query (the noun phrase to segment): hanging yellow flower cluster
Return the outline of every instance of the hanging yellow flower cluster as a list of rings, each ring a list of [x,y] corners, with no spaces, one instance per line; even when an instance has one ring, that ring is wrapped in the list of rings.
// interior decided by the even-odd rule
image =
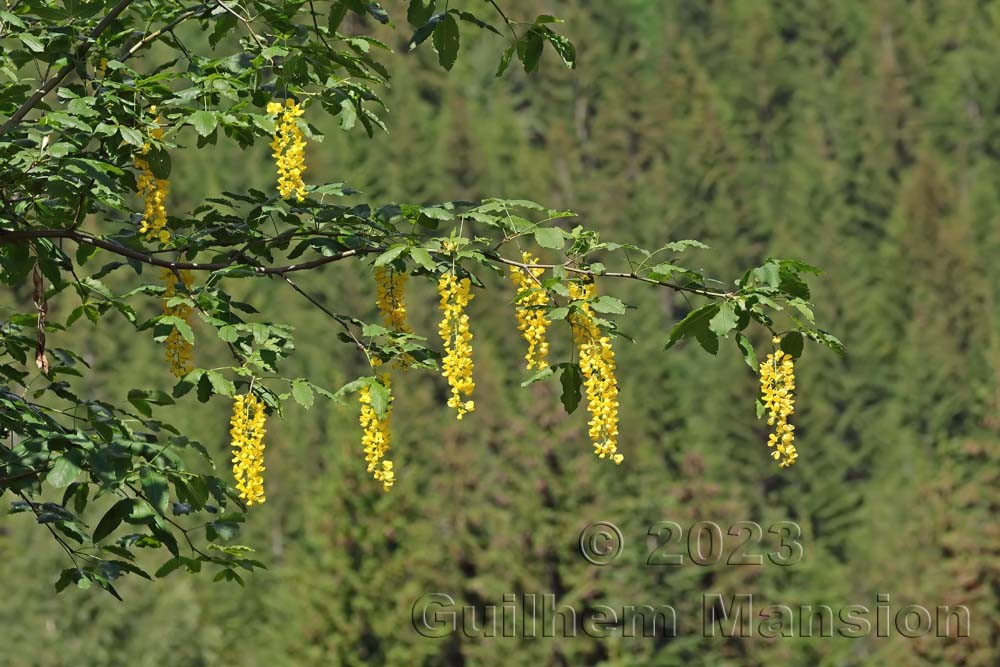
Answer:
[[[525,356],[527,370],[536,369],[541,370],[547,368],[549,347],[546,337],[547,330],[551,323],[543,308],[550,301],[544,289],[537,282],[544,272],[542,268],[524,269],[512,266],[510,275],[519,295],[516,300],[516,313],[518,328],[528,345],[528,350]],[[521,257],[524,264],[538,264],[538,259],[525,251]]]
[[[233,452],[233,473],[240,496],[248,505],[261,504],[266,500],[263,484],[264,459],[265,411],[264,404],[251,391],[244,395],[237,395],[234,399],[230,433]]]
[[[769,436],[768,446],[775,449],[770,453],[782,468],[792,465],[797,460],[797,452],[794,443],[794,426],[788,423],[788,419],[794,412],[794,358],[780,349],[768,355],[764,363],[760,364],[760,383],[763,402],[768,414],[768,424],[776,428]],[[771,341],[775,344],[780,343],[780,339],[776,337]]]
[[[461,420],[465,414],[473,412],[475,408],[475,401],[462,399],[471,395],[475,386],[473,379],[472,342],[473,336],[469,327],[469,319],[466,309],[473,296],[471,292],[471,281],[467,278],[459,279],[452,271],[441,276],[438,283],[438,289],[442,319],[439,326],[439,333],[444,345],[445,356],[443,360],[442,374],[447,380],[451,388],[451,395],[448,400],[448,406],[457,409],[457,418]]]
[[[395,331],[403,333],[412,333],[407,320],[407,312],[405,302],[405,287],[408,277],[406,273],[393,270],[384,266],[375,268],[376,288],[376,303],[383,316],[386,326]]]
[[[579,355],[579,363],[584,383],[591,418],[589,424],[589,434],[599,459],[608,458],[618,464],[622,463],[623,455],[617,452],[618,428],[618,385],[615,373],[616,366],[614,353],[610,338],[602,333],[593,318],[593,310],[585,303],[581,305],[581,312],[570,315],[570,322]],[[591,299],[597,287],[592,283],[569,283],[569,296],[575,300]]]
[[[179,270],[176,275],[173,270],[165,268],[161,271],[161,277],[166,286],[163,296],[163,314],[178,317],[190,324],[192,307],[186,304],[168,305],[169,300],[177,295],[178,280],[186,288],[185,292],[189,291],[193,281],[191,270]],[[192,370],[191,365],[193,344],[186,340],[175,326],[168,336],[166,342],[166,359],[171,373],[177,377],[181,377]]]
[[[144,211],[139,231],[147,241],[157,240],[164,245],[170,241],[170,232],[166,228],[167,219],[165,201],[169,191],[169,181],[155,176],[146,157],[151,149],[150,144],[145,143],[139,154],[135,155],[133,161],[134,165],[139,171],[136,181],[138,194],[144,198]],[[164,129],[160,125],[161,119],[157,116],[155,120],[156,127],[150,131],[150,136],[155,139],[162,139],[164,135]],[[149,109],[151,114],[156,114],[156,107],[152,105]]]
[[[284,107],[279,102],[272,102],[267,105],[266,109],[269,114],[277,116],[274,136],[270,146],[273,151],[272,156],[275,160],[278,176],[278,189],[282,198],[290,199],[294,196],[298,201],[303,201],[306,191],[302,176],[306,168],[304,159],[305,143],[304,136],[297,123],[297,118],[303,115],[304,111],[294,99],[288,98]]]
[[[370,386],[366,386],[360,390],[359,397],[361,406],[360,423],[363,430],[362,440],[368,472],[373,474],[374,480],[382,482],[384,491],[389,491],[395,480],[392,461],[385,458],[386,453],[390,448],[391,433],[390,428],[391,409],[394,398],[391,393],[391,381],[388,375],[384,374],[379,377],[380,382],[390,391],[388,404],[385,411],[384,418],[380,419],[372,404],[372,395]]]

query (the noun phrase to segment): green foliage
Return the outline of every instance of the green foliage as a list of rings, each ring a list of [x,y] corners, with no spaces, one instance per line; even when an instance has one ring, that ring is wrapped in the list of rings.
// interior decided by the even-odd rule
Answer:
[[[186,6],[166,2],[120,3],[109,9],[93,2],[62,10],[47,2],[22,2],[2,15],[0,71],[9,79],[0,87],[0,178],[2,266],[5,281],[15,286],[33,276],[33,300],[7,319],[2,330],[5,362],[0,434],[11,443],[3,448],[3,490],[19,498],[14,511],[31,511],[73,560],[56,587],[97,585],[117,596],[113,582],[128,573],[153,578],[137,565],[137,550],[164,550],[170,557],[153,576],[213,566],[216,580],[244,582],[237,569],[251,571],[263,565],[245,557],[246,547],[233,545],[246,509],[228,482],[215,475],[208,449],[156,413],[175,402],[207,402],[252,391],[278,416],[288,400],[308,410],[317,396],[339,400],[366,386],[378,417],[388,414],[389,389],[371,375],[347,383],[336,393],[309,379],[284,375],[295,346],[292,327],[233,297],[235,283],[280,280],[330,317],[343,340],[372,362],[406,358],[417,367],[435,369],[439,355],[420,335],[401,334],[326,307],[292,281],[290,274],[347,259],[435,280],[445,270],[468,275],[477,286],[516,263],[504,254],[507,248],[532,241],[552,257],[544,267],[551,319],[563,320],[583,306],[569,298],[569,281],[618,278],[635,280],[718,301],[694,310],[673,329],[668,345],[691,336],[714,354],[720,337],[744,330],[753,319],[770,329],[776,312],[792,305],[812,317],[802,273],[817,271],[801,262],[774,260],[748,272],[735,291],[714,290],[703,272],[683,267],[676,256],[700,242],[674,242],[654,251],[601,240],[594,230],[564,224],[573,214],[524,200],[447,201],[439,203],[357,203],[354,191],[340,183],[310,184],[303,199],[283,201],[267,183],[213,193],[189,209],[172,206],[159,242],[137,235],[133,196],[140,157],[163,189],[179,155],[227,140],[246,151],[275,132],[274,102],[297,100],[309,114],[295,122],[314,148],[325,136],[312,122],[323,110],[349,131],[359,120],[367,133],[386,128],[381,90],[391,76],[382,59],[392,54],[387,43],[347,27],[371,19],[389,26],[391,17],[379,3],[346,1],[330,3],[264,2]],[[87,399],[68,378],[87,376],[89,363],[75,350],[47,347],[45,336],[90,323],[125,337],[108,315],[119,312],[135,332],[171,346],[186,345],[200,358],[213,346],[229,352],[228,363],[184,369],[170,393],[141,386],[127,389],[124,404]],[[462,24],[510,40],[499,73],[516,53],[526,72],[537,70],[545,43],[571,68],[577,64],[574,44],[551,28],[561,21],[547,14],[517,25],[495,4],[501,28],[464,9],[411,0],[405,15],[414,28],[410,50],[430,37],[441,68],[451,70],[459,54]],[[582,377],[576,363],[561,363],[562,403],[572,413],[580,402]],[[604,294],[590,301],[600,327],[616,335],[617,325],[603,316],[626,314],[625,302]],[[80,302],[62,321],[48,312],[76,295]],[[170,293],[149,278],[152,266],[168,270]],[[162,295],[164,314],[149,315],[142,303]],[[62,503],[37,501],[51,489],[66,489]],[[22,74],[45,67],[45,74],[26,88]],[[121,294],[109,285],[128,285]]]
[[[691,664],[996,665],[998,631],[995,520],[997,473],[998,264],[995,87],[983,73],[996,70],[996,3],[730,2],[703,4],[624,0],[614,3],[553,3],[579,49],[575,73],[547,53],[529,78],[519,64],[494,80],[497,52],[512,44],[462,21],[459,59],[445,78],[430,40],[409,55],[405,2],[382,2],[392,25],[340,5],[342,17],[325,23],[346,36],[371,35],[399,54],[369,45],[392,69],[392,88],[373,87],[390,109],[389,133],[339,132],[349,112],[328,119],[314,103],[305,116],[326,138],[307,153],[312,198],[377,208],[385,201],[421,202],[408,213],[446,236],[452,225],[432,202],[475,201],[501,193],[580,212],[580,223],[612,245],[587,260],[593,272],[627,270],[635,251],[610,242],[657,248],[667,239],[700,238],[712,247],[667,250],[654,278],[684,286],[692,270],[712,292],[750,288],[768,300],[773,266],[739,284],[711,281],[737,267],[763,268],[769,257],[800,257],[824,268],[822,281],[810,280],[817,322],[851,343],[846,357],[820,352],[838,341],[811,324],[793,295],[771,314],[778,334],[800,329],[807,349],[796,367],[799,464],[778,474],[767,457],[765,427],[754,418],[755,365],[773,334],[755,321],[707,360],[694,337],[663,353],[672,328],[690,312],[722,300],[658,289],[639,281],[598,277],[603,294],[628,304],[616,350],[620,369],[623,467],[608,470],[587,454],[585,409],[568,416],[553,408],[574,377],[563,323],[571,307],[563,296],[552,339],[555,370],[523,389],[509,281],[469,263],[486,287],[471,304],[480,409],[461,425],[444,417],[441,382],[417,371],[394,378],[394,458],[404,472],[389,495],[363,473],[355,396],[347,389],[332,404],[321,392],[373,374],[356,345],[337,343],[342,326],[276,278],[224,279],[238,327],[275,319],[295,326],[295,349],[268,387],[285,400],[282,418],[268,422],[268,503],[252,510],[237,539],[270,569],[243,577],[246,587],[208,584],[219,568],[192,558],[179,532],[180,559],[163,549],[133,548],[138,566],[153,575],[178,570],[152,586],[138,575],[115,578],[123,606],[94,586],[53,596],[51,584],[68,559],[28,507],[0,525],[6,604],[0,631],[11,665],[190,665]],[[72,289],[49,301],[47,344],[50,363],[76,394],[164,422],[197,439],[224,469],[229,400],[174,399],[152,327],[135,336],[129,317],[143,323],[159,313],[159,282],[124,266],[97,278],[112,295],[131,294],[119,310],[85,280],[111,260],[108,250],[56,239],[48,246],[93,261],[80,271],[86,302]],[[672,603],[682,624],[680,637],[656,639],[515,639],[422,638],[409,628],[413,601],[433,590],[480,609],[512,592],[550,593],[575,606]],[[748,593],[765,602],[873,606],[876,593],[891,593],[892,604],[967,604],[972,612],[972,638],[706,639],[684,619],[699,621],[705,592]],[[804,559],[792,567],[645,567],[647,530],[659,521],[732,523],[750,519],[764,525],[791,519],[803,526]],[[244,152],[231,140],[197,150],[193,127],[172,151],[170,215],[191,211],[223,192],[273,191],[273,172],[264,141]],[[375,321],[370,264],[380,253],[289,276],[328,309]],[[31,382],[37,319],[30,303],[35,251],[24,243],[3,243],[3,317],[24,327],[23,361],[0,360]],[[193,316],[196,362],[245,390],[228,347],[239,330],[213,327]],[[580,559],[576,543],[583,523],[612,519],[624,533],[627,547],[615,565],[597,569]],[[60,504],[94,527],[119,498],[95,495],[83,469],[66,488],[46,488],[33,502]],[[414,278],[410,313],[416,335],[430,335],[437,325],[432,286]],[[443,260],[421,240],[397,240],[402,263],[433,273]],[[501,2],[521,36],[540,10],[537,2]],[[575,224],[561,219],[537,228],[562,230],[544,261],[561,264]],[[387,335],[367,321],[390,359],[405,345],[431,348],[425,341]],[[239,22],[218,44],[219,53],[236,53],[246,30]],[[292,403],[297,379],[314,390],[313,410]],[[230,475],[209,469],[195,450],[180,449],[199,474]],[[74,461],[54,454],[60,484],[73,473]],[[123,521],[105,542],[147,528]],[[142,52],[161,63],[173,56],[167,44]],[[69,368],[54,350],[67,348],[83,357]],[[177,35],[197,45],[197,26],[184,23]],[[104,234],[104,220],[89,216],[81,229]],[[530,208],[519,215],[536,222],[547,215]],[[486,17],[486,2],[463,7]],[[295,262],[323,255],[307,248]],[[533,231],[519,241],[536,248]]]

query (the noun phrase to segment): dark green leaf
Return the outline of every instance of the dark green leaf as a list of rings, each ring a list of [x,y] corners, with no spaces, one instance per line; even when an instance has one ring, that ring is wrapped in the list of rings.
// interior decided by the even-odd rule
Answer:
[[[560,399],[567,413],[572,414],[577,408],[581,399],[581,389],[583,381],[583,376],[578,364],[566,364],[560,377],[562,391]]]
[[[438,56],[439,62],[446,70],[450,70],[456,61],[460,43],[459,29],[457,22],[452,14],[448,13],[444,15],[434,29],[433,34],[433,44]]]
[[[803,334],[794,331],[786,334],[782,337],[780,346],[783,351],[795,358],[801,357],[804,346]]]

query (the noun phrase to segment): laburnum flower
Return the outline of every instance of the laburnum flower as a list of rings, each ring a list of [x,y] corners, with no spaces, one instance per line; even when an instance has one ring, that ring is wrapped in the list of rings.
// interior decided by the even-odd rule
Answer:
[[[169,190],[170,185],[168,179],[157,178],[151,168],[147,157],[150,150],[150,143],[145,143],[141,150],[133,159],[133,164],[139,171],[136,181],[138,194],[144,199],[144,210],[139,232],[144,235],[147,241],[157,240],[164,245],[170,241],[170,232],[166,229],[167,219],[165,203]],[[154,122],[155,127],[149,133],[153,139],[162,139],[165,131],[161,124],[161,119],[157,116]],[[150,113],[156,114],[156,106],[150,106]]]
[[[405,303],[405,288],[407,280],[407,274],[383,266],[375,268],[376,288],[376,304],[382,314],[386,326],[395,331],[403,333],[412,333],[407,318],[407,311]]]
[[[540,268],[530,268],[512,267],[510,273],[512,281],[518,291],[515,304],[515,312],[518,324],[518,328],[529,347],[525,356],[527,370],[544,369],[549,365],[547,359],[549,349],[546,334],[551,322],[546,315],[544,308],[549,302],[548,296],[538,281],[544,270]],[[522,263],[530,265],[538,263],[538,259],[527,252],[522,254]]]
[[[190,325],[192,307],[186,304],[169,305],[169,301],[176,296],[178,283],[182,284],[188,292],[193,282],[192,273],[188,270],[181,270],[176,273],[172,270],[164,268],[161,272],[161,277],[165,284],[165,290],[163,296],[163,315],[179,317]],[[191,371],[193,344],[186,340],[177,328],[173,327],[166,340],[166,359],[171,373],[177,377],[181,377]]]
[[[794,358],[780,349],[769,355],[759,368],[762,401],[767,412],[768,424],[774,427],[774,431],[769,436],[768,447],[773,449],[770,456],[779,462],[779,467],[783,468],[794,464],[797,459],[797,451],[794,445],[794,426],[787,421],[794,412]],[[781,343],[779,338],[773,338],[773,344]]]
[[[405,288],[408,278],[407,274],[384,266],[375,267],[376,289],[376,304],[383,317],[384,325],[391,330],[402,333],[413,333],[408,323],[405,299]],[[409,354],[405,354],[397,360],[398,365],[405,369],[412,363],[413,359]]]
[[[392,461],[385,458],[387,452],[390,448],[391,433],[390,428],[391,409],[393,398],[391,391],[390,377],[384,374],[379,377],[380,382],[390,391],[387,406],[383,417],[379,418],[378,414],[372,405],[372,394],[370,385],[363,387],[359,393],[359,400],[361,405],[360,424],[363,430],[362,442],[367,466],[367,472],[372,473],[375,480],[382,482],[384,491],[389,491],[395,480],[395,474]]]
[[[618,385],[615,373],[616,365],[611,339],[602,332],[595,322],[591,307],[585,302],[579,305],[580,311],[572,314],[569,319],[578,353],[580,370],[583,376],[588,408],[591,417],[589,423],[589,434],[598,457],[602,459],[607,458],[620,465],[624,456],[618,452]],[[569,296],[575,300],[587,300],[593,298],[596,290],[595,283],[569,283]]]
[[[475,387],[473,379],[472,343],[473,337],[469,325],[469,319],[466,309],[473,296],[471,292],[471,281],[467,278],[459,279],[452,271],[441,276],[438,283],[438,289],[442,319],[439,325],[439,333],[444,345],[445,355],[442,364],[442,374],[449,383],[451,390],[447,405],[457,410],[457,418],[461,420],[465,414],[475,411],[475,401],[465,399],[472,394]]]
[[[284,106],[276,102],[269,103],[266,108],[268,113],[277,116],[274,136],[270,145],[277,169],[279,194],[285,199],[290,199],[294,196],[299,202],[304,199],[306,191],[301,174],[307,169],[304,158],[305,146],[304,136],[297,123],[297,118],[303,115],[304,111],[295,100],[288,98]]]
[[[233,473],[240,496],[248,505],[261,504],[266,500],[263,483],[264,460],[265,410],[264,403],[251,392],[244,395],[237,395],[234,399],[230,433],[233,456]]]

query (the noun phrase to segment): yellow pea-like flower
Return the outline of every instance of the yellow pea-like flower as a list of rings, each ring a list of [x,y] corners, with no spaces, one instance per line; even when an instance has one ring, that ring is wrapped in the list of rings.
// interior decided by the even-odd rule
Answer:
[[[787,421],[794,412],[794,393],[795,385],[793,357],[779,349],[768,356],[760,366],[759,371],[762,401],[767,412],[768,424],[774,427],[774,431],[769,436],[768,447],[773,449],[770,456],[779,462],[779,467],[784,468],[794,464],[797,459],[797,451],[794,442],[794,426]],[[780,339],[774,338],[772,342],[776,344],[780,343]]]
[[[161,272],[161,277],[165,284],[166,288],[163,295],[163,314],[179,317],[189,324],[191,319],[192,307],[186,304],[168,305],[169,300],[177,294],[177,286],[179,281],[189,291],[193,281],[191,270],[179,270],[176,275],[173,270],[164,268]],[[193,344],[186,340],[174,326],[167,338],[165,355],[171,373],[177,377],[181,377],[192,370],[192,360]]]
[[[610,337],[604,334],[594,321],[593,310],[585,303],[580,306],[580,312],[572,314],[569,319],[578,353],[580,369],[584,379],[585,392],[590,415],[589,434],[598,457],[602,459],[608,458],[618,465],[623,461],[623,455],[618,452],[618,398],[619,390],[615,372],[616,368],[615,356]],[[596,284],[592,283],[569,283],[569,296],[575,300],[591,299],[596,291]]]
[[[248,505],[261,504],[266,500],[263,483],[264,460],[265,410],[263,403],[251,392],[244,395],[237,395],[234,399],[230,433],[233,452],[233,473],[240,496]]]
[[[278,116],[272,141],[270,145],[277,169],[279,194],[285,199],[290,199],[294,196],[298,202],[304,199],[306,191],[302,175],[307,168],[304,161],[305,145],[304,136],[297,123],[297,118],[303,115],[304,111],[298,103],[289,97],[284,106],[276,102],[269,103],[266,108],[269,114]]]
[[[370,387],[366,386],[359,393],[359,399],[361,406],[360,423],[363,430],[362,443],[367,464],[367,471],[372,474],[375,480],[382,482],[384,491],[389,491],[395,480],[395,474],[392,461],[385,458],[387,452],[390,448],[391,436],[390,423],[392,400],[390,380],[389,375],[381,375],[379,379],[390,390],[389,401],[384,417],[380,419],[372,404],[372,397]]]
[[[457,418],[461,420],[465,414],[475,411],[475,401],[467,399],[476,387],[473,378],[472,343],[473,337],[469,325],[469,319],[466,309],[473,297],[470,280],[466,278],[459,279],[452,271],[441,276],[438,283],[442,319],[439,325],[439,334],[443,342],[445,354],[442,365],[442,374],[449,383],[451,390],[447,405],[457,410]]]
[[[518,328],[529,347],[525,356],[527,370],[535,369],[542,370],[549,366],[547,359],[549,350],[546,334],[551,322],[542,308],[550,302],[544,289],[537,282],[539,277],[544,273],[544,269],[512,267],[510,273],[511,279],[519,293],[516,301],[515,312],[518,324]],[[524,264],[536,264],[539,260],[525,251],[521,259]]]
[[[160,179],[155,176],[146,157],[150,149],[150,143],[145,143],[139,154],[134,156],[133,163],[139,173],[136,179],[137,191],[144,201],[144,210],[139,232],[144,235],[147,241],[156,240],[163,244],[167,244],[170,239],[170,232],[166,229],[167,217],[165,202],[169,192],[170,184],[168,179]],[[156,126],[150,132],[150,136],[155,139],[162,139],[165,133],[161,119],[157,116],[154,122]],[[152,106],[149,111],[155,114],[156,107]]]

